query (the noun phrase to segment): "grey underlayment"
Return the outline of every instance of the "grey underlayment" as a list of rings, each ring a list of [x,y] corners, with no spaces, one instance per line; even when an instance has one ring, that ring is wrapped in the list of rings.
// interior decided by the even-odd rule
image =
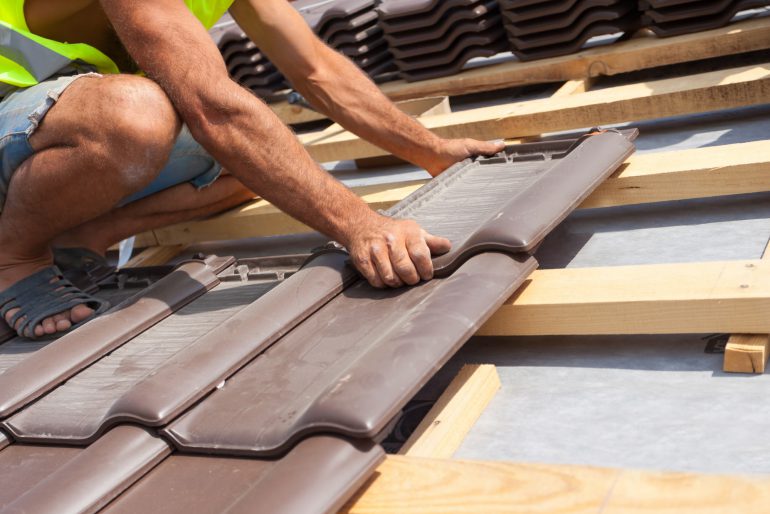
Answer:
[[[452,370],[467,362],[495,363],[503,385],[457,453],[456,458],[576,464],[719,473],[770,473],[770,440],[756,436],[770,430],[770,416],[762,400],[770,395],[770,375],[747,376],[722,373],[723,354],[705,353],[711,335],[473,338],[448,365]],[[770,236],[770,192],[750,195],[575,212],[552,234],[537,254],[542,267],[574,267],[760,258]],[[767,139],[770,129],[767,106],[644,124],[636,146],[648,153]]]

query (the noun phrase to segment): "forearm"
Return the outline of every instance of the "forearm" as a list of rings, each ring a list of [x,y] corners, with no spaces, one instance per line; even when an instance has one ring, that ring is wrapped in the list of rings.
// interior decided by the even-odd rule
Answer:
[[[354,229],[351,225],[354,220],[372,220],[378,216],[360,199],[318,166],[311,158],[290,130],[284,126],[266,105],[230,79],[217,49],[183,4],[174,0],[149,0],[140,6],[129,6],[126,0],[103,0],[106,10],[128,50],[145,72],[163,88],[193,135],[215,159],[251,189],[297,219],[345,244]],[[197,59],[184,59],[185,52],[191,52]]]
[[[412,117],[399,110],[361,70],[345,57],[325,47],[317,53],[323,61],[314,74],[302,80],[296,80],[294,86],[315,108],[355,134],[399,157],[431,171],[437,171],[437,159],[441,146],[441,139],[424,127]]]
[[[255,100],[252,95],[231,83],[232,90],[209,100],[208,105],[215,105],[216,110],[228,113],[227,119],[218,124],[209,113],[202,119],[196,119],[191,126],[193,133],[220,163],[249,188],[295,218],[345,244],[355,228],[352,224],[361,222],[368,217],[377,216],[364,202],[315,163],[293,134],[272,112],[264,103]]]

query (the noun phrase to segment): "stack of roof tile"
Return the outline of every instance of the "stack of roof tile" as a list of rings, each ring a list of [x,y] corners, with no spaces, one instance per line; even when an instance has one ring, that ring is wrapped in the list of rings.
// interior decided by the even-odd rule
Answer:
[[[293,4],[317,35],[330,46],[347,56],[372,78],[378,81],[383,81],[394,77],[395,66],[386,41],[382,37],[382,30],[377,26],[376,0],[299,0]]]
[[[0,345],[0,508],[5,512],[161,512],[165,513],[274,512],[286,513],[335,512],[372,474],[385,455],[377,442],[407,402],[507,298],[524,282],[537,263],[530,254],[543,238],[634,150],[627,134],[608,132],[581,138],[511,146],[496,156],[460,162],[388,211],[389,216],[415,219],[427,229],[450,238],[454,249],[434,260],[437,278],[414,288],[374,290],[348,266],[345,252],[318,253],[296,273],[291,272],[302,257],[249,259],[217,258],[189,261],[129,299],[113,298],[117,304],[111,311],[55,341],[30,344],[17,338]]]
[[[718,28],[727,24],[740,11],[762,6],[770,5],[770,1],[766,0],[640,0],[640,7],[644,12],[644,20],[646,25],[659,36],[665,37]]]
[[[267,100],[277,99],[281,91],[286,90],[289,86],[284,76],[267,58],[247,36],[229,15],[225,15],[210,32],[224,58],[230,76],[239,83],[261,97]]]
[[[497,0],[387,0],[378,7],[379,23],[389,44],[402,78],[411,81],[450,75],[460,71],[471,58],[488,57],[510,50],[506,40]]]
[[[499,0],[507,32],[514,52],[521,60],[530,60],[567,54],[579,51],[588,40],[597,36],[633,31],[640,27],[641,21],[637,8],[637,0]]]

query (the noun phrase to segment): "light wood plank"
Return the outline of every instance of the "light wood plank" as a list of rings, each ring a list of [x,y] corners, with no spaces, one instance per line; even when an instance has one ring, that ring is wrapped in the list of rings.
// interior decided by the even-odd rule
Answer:
[[[141,267],[163,265],[180,254],[186,247],[186,245],[169,245],[167,246],[155,246],[147,248],[132,258],[125,264],[124,268]]]
[[[616,44],[589,49],[576,54],[527,62],[512,61],[468,70],[452,76],[411,83],[401,81],[383,84],[382,90],[389,97],[396,100],[437,95],[449,96],[500,89],[523,85],[565,81],[607,75],[612,75],[656,67],[754,51],[770,48],[770,17],[737,22],[723,28],[670,38],[658,38],[654,37],[638,38]]]
[[[606,181],[583,203],[582,207],[602,207],[765,191],[770,191],[770,140],[747,143],[632,156],[613,177]],[[155,241],[168,245],[284,234],[310,231],[308,227],[286,215],[264,200],[258,200],[213,218],[180,224],[157,230],[151,236]],[[420,187],[426,181],[411,182],[353,188],[373,209],[387,209]]]
[[[582,79],[575,79],[567,81],[555,92],[551,96],[551,98],[557,98],[586,92],[591,88],[594,83],[594,78],[584,78]]]
[[[581,466],[444,460],[396,456],[388,456],[374,477],[342,511],[351,514],[383,514],[388,513],[411,514],[516,514],[549,513],[572,514],[633,514],[638,513],[675,514],[722,514],[726,513],[765,514],[770,503],[770,476],[751,477],[628,470]]]
[[[770,260],[737,261],[543,270],[535,271],[526,284],[494,314],[480,330],[478,335],[563,335],[706,333],[765,333],[770,331]]]
[[[770,335],[766,334],[732,334],[725,348],[723,367],[724,372],[761,374],[765,372],[768,359],[770,355]]]
[[[436,96],[425,95],[421,97],[401,100],[396,102],[396,106],[408,114],[415,115],[422,115],[441,114],[449,111],[449,100],[447,96],[440,95]],[[327,119],[326,116],[318,112],[296,105],[289,104],[286,102],[281,102],[268,105],[278,117],[286,124],[297,124]],[[438,103],[444,103],[446,106],[439,106]],[[440,100],[436,103],[436,99]]]
[[[449,458],[457,451],[466,436],[501,386],[496,366],[489,365],[465,365],[450,384],[398,453],[414,457]]]
[[[756,141],[746,143],[673,151],[633,155],[613,177],[602,183],[592,195],[582,204],[580,208],[605,207],[728,195],[770,191],[770,141]]]
[[[134,244],[134,248],[148,248],[160,245],[153,232],[145,232],[137,235]],[[119,251],[119,242],[108,249],[111,251]]]
[[[306,232],[312,230],[302,223],[287,215],[265,200],[259,199],[228,212],[211,218],[174,225],[153,231],[154,236],[165,245],[277,235]],[[426,181],[414,181],[397,184],[358,187],[353,190],[367,202],[372,209],[387,209],[421,186]]]
[[[739,373],[750,373],[761,374],[765,372],[766,367],[770,353],[770,335],[766,334],[732,334],[726,345],[723,364],[723,370],[726,372]],[[763,253],[763,259],[770,260],[770,242]]]
[[[739,107],[770,102],[770,64],[757,65],[692,75],[685,80],[677,78],[632,84],[555,98],[548,98],[481,108],[445,115],[426,117],[419,120],[428,128],[440,136],[450,138],[468,137],[485,140],[525,136],[622,122],[635,121]],[[303,134],[300,139],[314,158],[321,162],[387,155],[385,151],[349,132],[330,136],[320,133]]]
[[[287,124],[298,124],[327,119],[325,115],[316,111],[294,104],[290,104],[285,101],[268,104],[268,105],[280,120]]]

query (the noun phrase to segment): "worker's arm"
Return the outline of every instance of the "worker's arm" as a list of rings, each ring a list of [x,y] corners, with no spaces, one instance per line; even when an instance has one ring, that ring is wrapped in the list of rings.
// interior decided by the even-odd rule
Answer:
[[[426,129],[418,122],[398,109],[360,69],[344,56],[330,48],[318,39],[298,12],[285,0],[236,0],[231,9],[232,15],[252,40],[288,78],[294,88],[304,96],[315,108],[355,134],[393,154],[424,168],[434,176],[453,164],[469,156],[483,154],[490,155],[502,150],[504,144],[477,141],[470,139],[442,139]]]
[[[229,78],[220,54],[203,27],[186,7],[183,0],[101,0],[104,9],[125,47],[143,71],[163,88],[197,141],[203,145],[215,159],[248,187],[286,212],[345,245],[358,269],[374,286],[412,284],[432,276],[431,252],[447,251],[449,244],[447,240],[429,235],[414,222],[393,220],[375,213],[359,198],[319,167],[311,158],[289,129],[285,127],[266,105]]]

